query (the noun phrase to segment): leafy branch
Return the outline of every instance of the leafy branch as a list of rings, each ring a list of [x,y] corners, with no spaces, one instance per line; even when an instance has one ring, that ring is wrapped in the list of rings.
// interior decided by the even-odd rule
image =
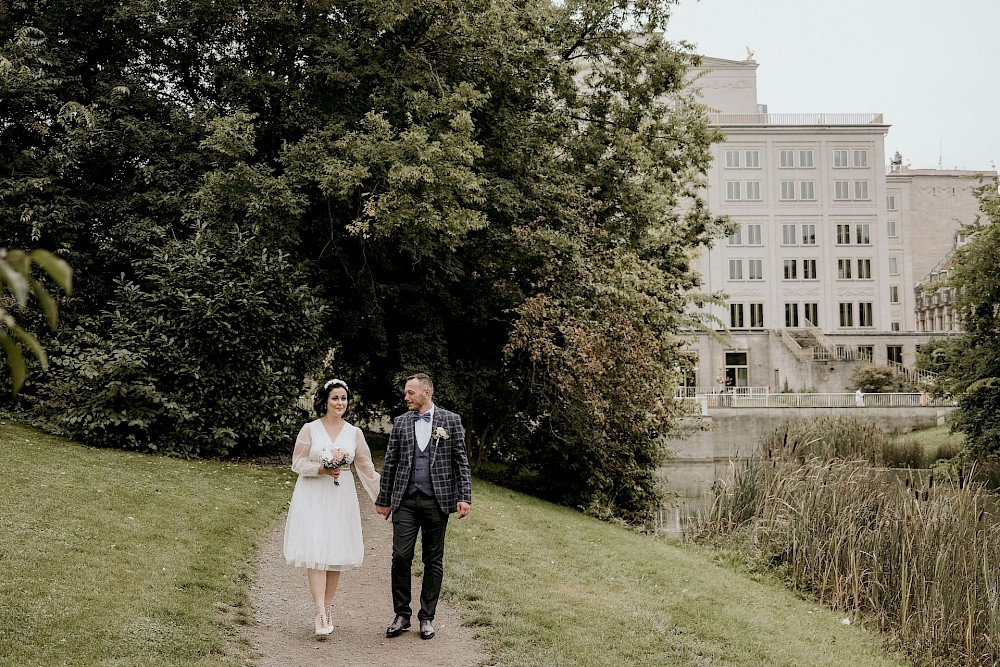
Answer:
[[[19,326],[8,306],[26,307],[29,296],[34,294],[44,313],[49,325],[54,331],[58,324],[58,309],[55,301],[42,284],[32,274],[32,265],[37,265],[60,287],[69,295],[72,291],[72,270],[66,262],[45,250],[25,251],[0,249],[0,343],[10,369],[14,394],[23,386],[26,376],[26,363],[20,346],[27,348],[39,361],[43,368],[47,368],[47,355],[35,335]]]

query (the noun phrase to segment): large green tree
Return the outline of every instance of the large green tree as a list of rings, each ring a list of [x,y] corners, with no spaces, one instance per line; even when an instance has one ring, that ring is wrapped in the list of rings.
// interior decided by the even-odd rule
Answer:
[[[424,0],[193,0],[189,2],[52,0],[46,4],[10,2],[1,12],[0,109],[0,211],[6,242],[58,248],[82,275],[67,312],[83,330],[65,337],[58,392],[39,386],[33,411],[103,442],[211,453],[280,446],[292,427],[300,378],[331,347],[333,371],[349,378],[362,404],[376,411],[397,408],[402,377],[424,369],[437,379],[437,400],[464,413],[475,458],[505,463],[512,477],[555,499],[599,511],[639,518],[659,500],[654,473],[677,410],[669,396],[686,359],[680,352],[688,295],[699,283],[689,264],[694,251],[721,231],[698,197],[715,135],[685,84],[694,54],[664,38],[671,2]],[[246,420],[218,395],[228,389],[245,405],[269,405],[262,420]],[[261,316],[231,295],[259,284]],[[241,362],[258,371],[234,374]],[[97,389],[124,386],[124,394]]]
[[[954,307],[961,319],[961,333],[953,338],[933,340],[920,348],[920,367],[938,372],[938,391],[955,397],[959,408],[952,422],[952,428],[965,434],[967,447],[973,456],[980,457],[1000,454],[1000,311],[1000,200],[996,179],[989,179],[976,190],[982,214],[976,222],[963,228],[963,233],[972,237],[971,242],[955,251],[952,272],[947,281],[947,286],[957,288]]]

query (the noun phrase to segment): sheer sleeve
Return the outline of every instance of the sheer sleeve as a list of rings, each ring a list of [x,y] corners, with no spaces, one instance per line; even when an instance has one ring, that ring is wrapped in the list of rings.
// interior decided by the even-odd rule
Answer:
[[[354,458],[355,469],[365,490],[374,502],[378,495],[380,486],[380,476],[375,470],[370,449],[361,430],[362,429],[356,428],[355,441],[355,460]]]
[[[296,439],[295,446],[293,451],[291,467],[293,471],[302,476],[311,477],[319,476],[320,464],[317,460],[311,460],[309,456],[312,445],[312,441],[310,424],[306,423],[300,431]]]

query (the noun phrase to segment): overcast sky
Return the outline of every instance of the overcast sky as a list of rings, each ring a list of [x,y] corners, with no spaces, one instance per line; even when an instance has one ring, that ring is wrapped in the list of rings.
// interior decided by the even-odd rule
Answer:
[[[891,126],[885,144],[887,160],[897,149],[912,168],[942,168],[989,169],[1000,164],[1000,0],[692,0],[683,0],[674,9],[666,38],[694,43],[703,55],[736,60],[745,60],[749,46],[757,63],[758,103],[766,104],[770,113],[883,113],[885,122]]]

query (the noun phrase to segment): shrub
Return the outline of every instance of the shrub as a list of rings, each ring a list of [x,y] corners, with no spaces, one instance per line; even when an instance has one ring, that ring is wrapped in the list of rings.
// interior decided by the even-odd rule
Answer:
[[[170,242],[150,259],[136,264],[136,280],[119,279],[113,305],[87,325],[60,337],[53,345],[52,370],[33,394],[34,415],[41,425],[95,445],[196,456],[240,455],[286,445],[306,416],[295,403],[302,390],[304,376],[319,358],[322,305],[307,286],[307,275],[284,255],[271,253],[251,240],[234,236],[226,248],[206,238]]]
[[[900,375],[888,367],[869,364],[861,364],[856,367],[852,374],[852,380],[856,388],[860,388],[864,393],[912,392],[918,390],[915,386],[909,383]]]

